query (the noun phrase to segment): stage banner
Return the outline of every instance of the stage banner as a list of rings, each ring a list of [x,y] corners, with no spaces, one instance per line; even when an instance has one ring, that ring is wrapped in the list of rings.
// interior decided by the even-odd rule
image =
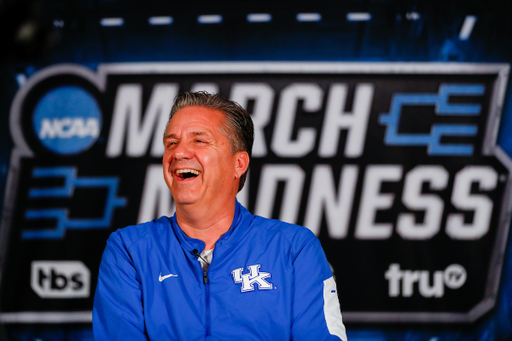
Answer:
[[[90,323],[99,262],[109,234],[119,228],[173,213],[173,201],[162,177],[163,133],[175,95],[186,90],[216,92],[238,102],[252,113],[256,132],[248,183],[237,199],[255,214],[304,225],[320,238],[338,285],[344,320],[349,323],[472,323],[494,307],[499,286],[511,210],[511,161],[495,143],[509,69],[505,64],[411,63],[233,63],[152,63],[102,64],[95,71],[79,65],[57,64],[41,70],[28,79],[13,101],[10,116],[10,129],[14,144],[8,177],[0,237],[2,257],[0,316],[3,323]]]

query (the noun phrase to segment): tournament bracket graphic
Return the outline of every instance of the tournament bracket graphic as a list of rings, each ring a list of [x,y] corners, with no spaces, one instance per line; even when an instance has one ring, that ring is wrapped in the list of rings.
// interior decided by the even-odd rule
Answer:
[[[115,229],[173,213],[172,198],[162,179],[163,132],[174,97],[181,91],[207,90],[235,100],[251,111],[255,125],[255,142],[248,183],[237,198],[254,213],[306,226],[319,237],[336,277],[345,321],[359,323],[471,323],[493,308],[496,301],[509,226],[512,163],[495,142],[509,69],[503,64],[408,63],[148,63],[100,65],[96,71],[77,65],[62,64],[45,68],[30,78],[17,94],[11,108],[10,129],[15,146],[11,160],[1,228],[1,277],[0,320],[5,323],[35,323],[90,322],[96,277],[106,239]]]

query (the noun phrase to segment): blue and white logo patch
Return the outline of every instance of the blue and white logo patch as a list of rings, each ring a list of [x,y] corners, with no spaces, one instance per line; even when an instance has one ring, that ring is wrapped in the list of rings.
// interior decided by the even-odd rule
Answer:
[[[36,135],[44,146],[51,151],[57,154],[68,155],[80,153],[90,148],[96,141],[100,133],[102,120],[101,111],[94,97],[88,92],[81,87],[73,86],[63,86],[52,90],[43,96],[36,105],[33,115],[33,127]]]
[[[266,279],[271,277],[271,273],[260,271],[261,264],[257,264],[255,265],[250,265],[247,267],[250,273],[244,274],[242,273],[244,269],[240,268],[236,269],[231,272],[235,284],[242,284],[241,292],[245,292],[254,291],[255,289],[254,285],[256,284],[259,290],[268,290],[273,289],[273,285],[266,280]]]

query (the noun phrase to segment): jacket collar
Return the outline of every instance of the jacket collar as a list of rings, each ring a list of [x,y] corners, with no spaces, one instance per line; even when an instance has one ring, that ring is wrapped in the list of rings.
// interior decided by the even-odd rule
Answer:
[[[227,232],[223,234],[215,244],[215,248],[222,247],[233,244],[236,244],[251,228],[250,223],[254,217],[252,214],[235,199],[235,209],[234,218],[230,228]],[[195,248],[200,252],[204,249],[205,245],[204,241],[187,236],[179,226],[177,220],[175,213],[170,219],[171,221],[171,225],[178,240],[184,250],[192,253]]]

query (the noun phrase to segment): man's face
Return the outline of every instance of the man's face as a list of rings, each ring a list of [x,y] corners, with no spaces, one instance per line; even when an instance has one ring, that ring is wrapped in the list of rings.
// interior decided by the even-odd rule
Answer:
[[[176,205],[202,204],[206,207],[213,207],[224,200],[231,198],[234,200],[237,192],[238,180],[241,174],[239,157],[242,152],[232,154],[229,141],[221,132],[225,119],[224,114],[217,110],[196,106],[188,106],[178,111],[170,121],[164,139],[165,151],[163,159],[164,178],[173,196]]]

